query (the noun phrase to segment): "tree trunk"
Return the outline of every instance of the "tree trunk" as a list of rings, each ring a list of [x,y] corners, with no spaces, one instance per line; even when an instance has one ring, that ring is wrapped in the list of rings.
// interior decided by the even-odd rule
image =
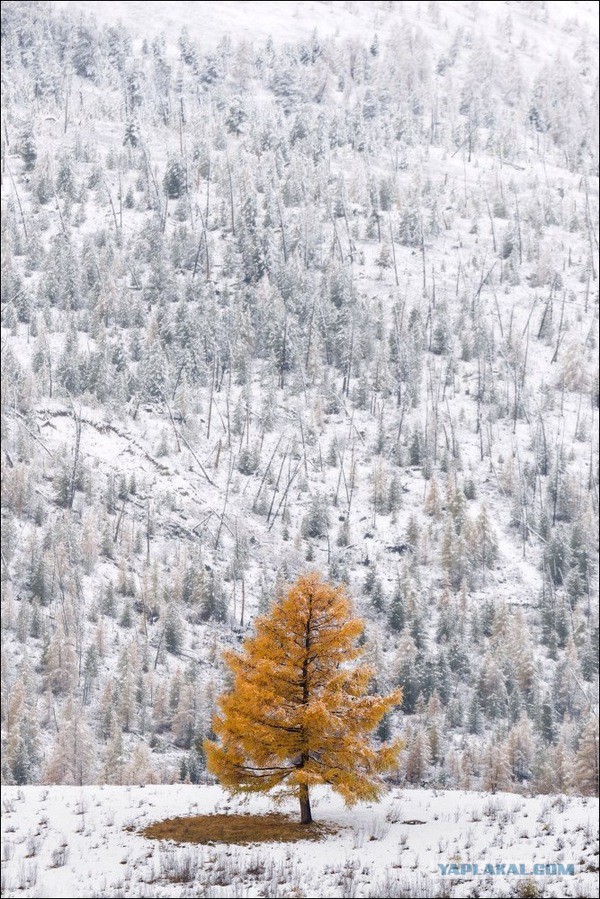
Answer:
[[[312,823],[312,819],[309,795],[309,789],[307,784],[301,784],[299,790],[301,820],[301,824],[308,824]]]

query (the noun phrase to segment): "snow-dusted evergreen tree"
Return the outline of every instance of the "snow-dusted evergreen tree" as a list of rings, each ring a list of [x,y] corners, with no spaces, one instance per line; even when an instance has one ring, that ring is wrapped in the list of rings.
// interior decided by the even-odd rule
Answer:
[[[64,708],[58,727],[58,732],[42,775],[43,782],[54,784],[63,784],[80,785],[96,782],[96,745],[92,730],[86,720],[84,709],[69,698]]]
[[[482,782],[485,789],[493,793],[504,790],[510,789],[511,783],[511,773],[510,764],[507,751],[505,746],[502,742],[490,740],[485,747],[482,756]]]

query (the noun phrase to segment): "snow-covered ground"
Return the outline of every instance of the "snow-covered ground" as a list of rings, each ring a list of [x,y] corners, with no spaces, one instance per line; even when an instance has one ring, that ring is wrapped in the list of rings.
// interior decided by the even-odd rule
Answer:
[[[272,844],[240,846],[189,846],[147,840],[137,832],[153,821],[178,815],[232,811],[261,813],[272,807],[268,799],[231,800],[217,787],[178,785],[135,787],[8,787],[3,792],[2,845],[2,895],[41,897],[175,896],[232,897],[354,897],[597,896],[598,846],[598,800],[549,796],[526,798],[510,794],[393,789],[381,802],[346,809],[336,797],[321,792],[314,803],[314,817],[339,829],[320,843]],[[534,875],[534,865],[562,865],[567,872],[572,864],[575,873]],[[504,873],[485,873],[485,865],[505,865]],[[460,866],[480,866],[475,876]],[[283,807],[296,816],[295,802]],[[518,873],[509,873],[509,865],[516,865]]]

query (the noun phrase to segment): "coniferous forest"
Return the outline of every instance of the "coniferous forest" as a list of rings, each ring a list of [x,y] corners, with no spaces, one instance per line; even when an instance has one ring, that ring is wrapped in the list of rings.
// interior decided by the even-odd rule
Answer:
[[[2,11],[2,781],[14,785],[212,783],[204,754],[217,698],[228,682],[221,651],[235,649],[296,576],[314,570],[345,586],[366,626],[361,641],[379,695],[403,689],[402,705],[382,717],[375,739],[405,741],[390,782],[399,786],[593,796],[598,791],[598,37],[586,3],[323,3],[320,12],[237,32],[235,13],[221,32],[196,20],[132,24],[78,3],[5,2]]]

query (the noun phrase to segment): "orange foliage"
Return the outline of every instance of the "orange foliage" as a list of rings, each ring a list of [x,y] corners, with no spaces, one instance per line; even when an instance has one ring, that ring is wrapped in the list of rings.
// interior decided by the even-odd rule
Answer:
[[[311,785],[328,784],[349,803],[378,798],[382,787],[382,774],[395,768],[402,741],[375,747],[368,737],[385,713],[401,702],[401,689],[386,697],[367,695],[373,672],[368,666],[350,664],[363,652],[356,642],[363,630],[363,623],[352,615],[352,607],[343,589],[324,582],[315,572],[298,578],[268,615],[256,620],[255,635],[246,639],[241,653],[227,652],[224,657],[233,674],[232,689],[220,698],[220,712],[216,714],[212,726],[218,740],[205,742],[208,767],[231,792],[266,791],[279,786],[300,797],[302,822],[311,821],[308,790]]]

